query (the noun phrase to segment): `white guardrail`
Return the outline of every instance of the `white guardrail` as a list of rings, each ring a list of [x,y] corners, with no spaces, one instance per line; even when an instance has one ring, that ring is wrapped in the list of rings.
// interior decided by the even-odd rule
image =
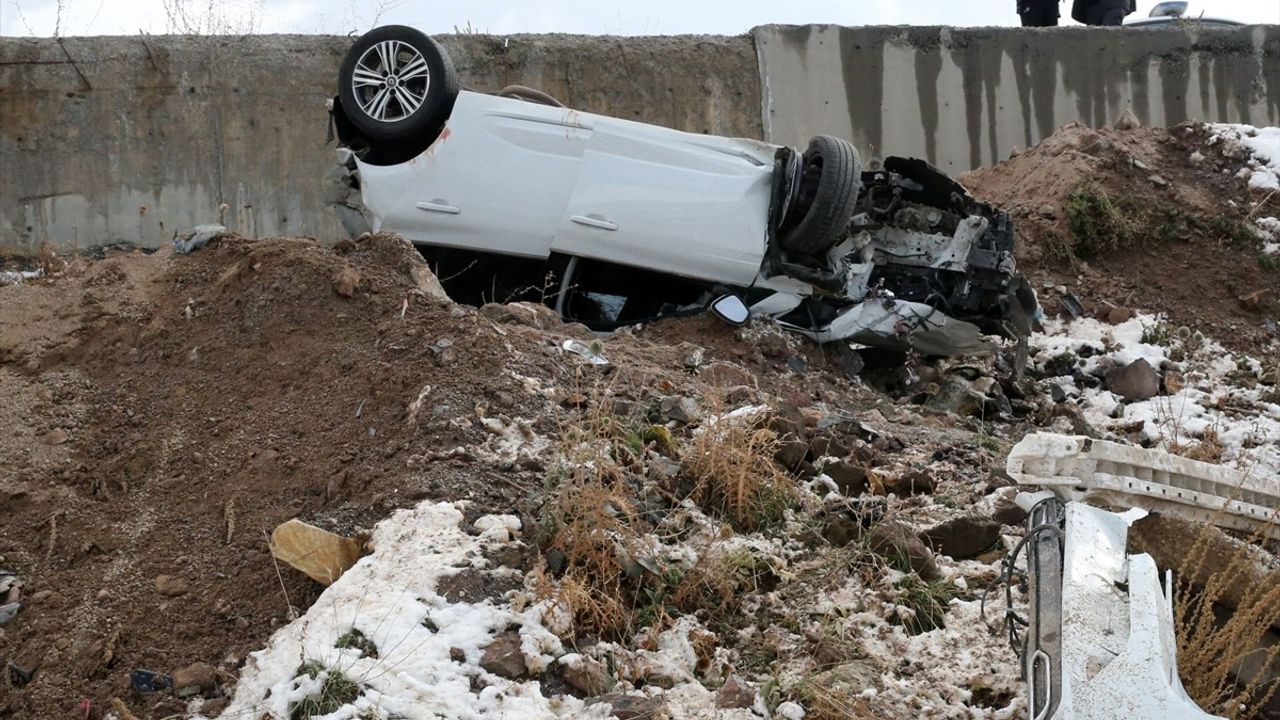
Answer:
[[[1280,524],[1276,515],[1280,510],[1280,478],[1254,477],[1226,467],[1184,458],[1164,451],[1077,436],[1039,433],[1027,436],[1012,449],[1007,460],[1007,471],[1019,484],[1045,487],[1066,501],[1099,501],[1124,507],[1136,506],[1155,512],[1280,539]]]

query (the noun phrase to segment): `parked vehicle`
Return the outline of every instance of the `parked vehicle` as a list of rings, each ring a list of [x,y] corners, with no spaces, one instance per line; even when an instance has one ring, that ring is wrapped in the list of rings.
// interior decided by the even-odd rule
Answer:
[[[1184,0],[1173,0],[1157,3],[1150,12],[1148,17],[1131,20],[1125,23],[1125,27],[1146,27],[1151,28],[1170,27],[1182,25],[1194,25],[1212,27],[1237,27],[1245,24],[1238,21],[1197,15],[1188,15],[1189,3]]]
[[[723,318],[745,322],[751,314],[767,316],[818,341],[849,340],[885,348],[949,355],[990,349],[993,337],[1026,338],[1037,310],[1034,292],[1015,269],[1013,228],[1008,215],[973,199],[959,184],[923,161],[892,156],[868,170],[850,142],[830,136],[814,137],[803,150],[746,139],[701,135],[574,110],[535,90],[515,86],[492,94],[461,90],[453,66],[440,44],[413,28],[387,25],[358,38],[343,62],[331,113],[341,148],[342,180],[351,191],[339,210],[351,230],[395,231],[420,246],[455,299],[466,302],[542,299],[566,317],[600,330],[713,308]]]

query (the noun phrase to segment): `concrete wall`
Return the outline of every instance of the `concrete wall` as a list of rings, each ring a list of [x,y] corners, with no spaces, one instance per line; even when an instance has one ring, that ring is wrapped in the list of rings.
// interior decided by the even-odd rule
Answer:
[[[1032,144],[1069,120],[1109,124],[1128,106],[1147,124],[1173,124],[1189,118],[1280,125],[1280,26],[1194,32],[1065,28],[1056,30],[768,26],[747,37],[444,36],[465,85],[487,91],[515,83],[543,88],[574,107],[701,132],[754,137],[801,145],[813,134],[830,133],[854,139],[867,155],[906,154],[923,156],[954,172],[1006,158],[1011,149]],[[179,229],[219,219],[218,206],[227,204],[224,223],[249,235],[303,234],[333,240],[343,233],[322,199],[333,154],[325,142],[324,100],[335,90],[337,67],[351,40],[345,37],[273,36],[203,38],[140,36],[56,40],[0,38],[0,254],[34,251],[46,244],[65,249],[123,241],[158,246]]]
[[[124,241],[153,246],[168,241],[175,230],[219,220],[218,207],[226,203],[225,224],[253,235],[300,234],[335,240],[343,233],[331,210],[322,206],[323,177],[335,157],[325,142],[327,116],[322,103],[335,92],[337,68],[351,40],[344,37],[273,36],[204,38],[139,36],[51,39],[0,38],[0,254],[35,251],[48,242],[61,250]],[[499,38],[478,36],[442,37],[466,86],[489,91],[514,83],[540,87],[576,107],[700,132],[761,137],[758,70],[750,37],[609,38],[543,35]]]
[[[754,30],[761,70],[766,139],[796,145],[819,133],[852,138],[867,155],[908,154],[925,157],[949,172],[960,172],[1005,159],[1013,148],[1032,145],[1069,121],[1097,126],[1113,123],[1128,107],[1146,124],[1168,126],[1190,119],[1280,125],[1280,26],[1259,26],[1225,29],[1058,29],[906,27],[766,26]]]

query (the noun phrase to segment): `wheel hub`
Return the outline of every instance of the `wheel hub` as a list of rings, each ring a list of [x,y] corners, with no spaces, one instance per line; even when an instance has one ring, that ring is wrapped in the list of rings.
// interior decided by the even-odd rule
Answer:
[[[373,120],[389,123],[405,120],[417,112],[425,102],[430,84],[430,72],[424,54],[408,43],[396,40],[386,40],[374,44],[361,54],[352,73],[352,90],[360,111]]]

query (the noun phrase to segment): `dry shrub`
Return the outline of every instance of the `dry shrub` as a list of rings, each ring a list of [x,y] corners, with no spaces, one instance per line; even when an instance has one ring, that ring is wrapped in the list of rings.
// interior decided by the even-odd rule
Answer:
[[[1267,648],[1266,640],[1274,627],[1280,627],[1280,584],[1248,581],[1259,571],[1251,549],[1275,529],[1276,518],[1273,514],[1268,526],[1258,529],[1245,543],[1239,543],[1229,557],[1211,557],[1210,548],[1222,546],[1212,541],[1220,531],[1211,524],[1205,525],[1195,543],[1179,568],[1175,591],[1175,619],[1179,668],[1187,692],[1203,709],[1234,720],[1255,720],[1280,689],[1279,665],[1280,643]],[[1245,585],[1234,612],[1224,611],[1222,600],[1241,582]],[[1196,583],[1197,578],[1207,578],[1200,587]]]
[[[538,595],[543,598],[553,598],[570,610],[578,630],[610,638],[628,638],[635,629],[638,608],[650,605],[664,579],[645,570],[637,560],[644,556],[640,540],[647,528],[635,510],[637,488],[631,480],[643,472],[644,441],[637,447],[636,432],[631,429],[634,419],[614,417],[607,409],[609,388],[596,388],[581,412],[562,422],[557,464],[550,470],[542,512],[539,542],[551,566],[537,581]],[[651,613],[647,619],[663,619]]]
[[[750,532],[778,524],[796,500],[793,481],[774,460],[779,443],[775,433],[758,425],[721,420],[703,428],[683,457],[683,467],[694,483],[692,497],[705,510],[723,518],[739,531]]]
[[[1203,433],[1201,440],[1195,444],[1187,445],[1174,444],[1169,448],[1172,453],[1194,460],[1216,464],[1222,461],[1225,449],[1217,432],[1211,428],[1206,428]]]

